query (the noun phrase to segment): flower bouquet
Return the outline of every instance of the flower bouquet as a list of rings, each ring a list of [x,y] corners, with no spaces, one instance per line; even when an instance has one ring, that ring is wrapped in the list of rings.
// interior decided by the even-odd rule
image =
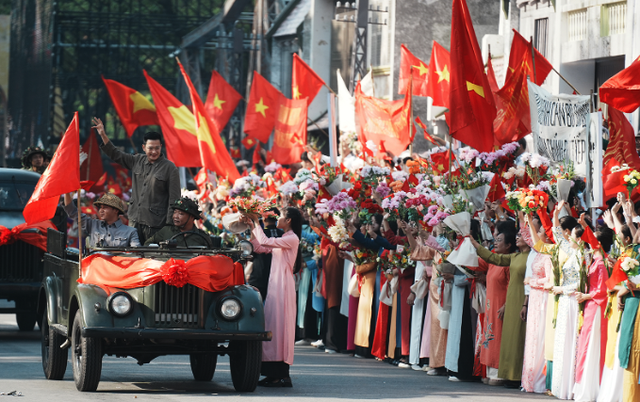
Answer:
[[[383,214],[384,210],[371,199],[366,199],[360,206],[360,211],[358,215],[362,224],[369,224],[373,222],[373,216],[377,214]]]
[[[562,277],[562,268],[559,261],[560,249],[560,244],[553,247],[550,257],[552,265],[552,270],[553,276],[554,286],[560,286],[561,281]],[[558,311],[559,297],[561,296],[558,294],[554,294],[554,313],[552,322],[554,329],[556,326],[556,322]]]
[[[239,197],[232,200],[227,204],[231,207],[235,207],[240,214],[247,216],[253,219],[257,219],[259,217],[265,218],[270,217],[278,217],[273,211],[268,211],[268,209],[274,206],[275,200],[273,197],[266,200],[262,200],[255,198],[245,198]]]
[[[256,190],[260,187],[262,182],[260,176],[253,174],[249,174],[248,176],[242,177],[236,180],[233,187],[230,192],[230,196],[233,198],[238,197],[251,197]]]
[[[475,210],[482,210],[484,207],[484,203],[491,188],[489,183],[490,183],[493,177],[494,173],[488,172],[474,172],[472,171],[467,174],[463,174],[462,179],[460,182],[460,187],[459,194],[469,200]]]
[[[635,258],[629,257],[625,257],[621,264],[621,269],[627,276],[630,282],[634,283],[636,285],[640,284],[640,262]]]
[[[565,165],[559,165],[558,169],[554,175],[556,182],[555,191],[557,201],[568,201],[571,189],[574,185],[573,179],[575,175],[572,161]]]
[[[522,159],[525,164],[525,168],[528,175],[533,185],[537,186],[540,181],[547,176],[547,173],[551,163],[549,159],[540,155],[536,153],[522,153]]]
[[[350,245],[349,240],[349,234],[346,228],[342,219],[337,219],[333,226],[329,227],[327,231],[330,237],[332,242],[336,243],[340,249],[348,249]]]
[[[440,209],[443,207],[436,205],[430,205],[427,210],[427,214],[425,214],[423,218],[423,222],[428,226],[433,228],[445,220],[444,219],[450,215]]]
[[[334,214],[343,220],[349,219],[354,211],[357,210],[357,204],[346,192],[342,191],[337,194],[330,200],[323,200],[315,205],[316,212],[320,214],[327,213]]]
[[[405,203],[407,197],[407,193],[403,191],[399,191],[392,194],[386,198],[382,202],[382,207],[389,215],[389,220],[392,221],[400,219],[405,220],[407,213],[407,209]]]
[[[509,208],[514,211],[522,211],[527,214],[536,212],[542,208],[546,208],[548,201],[548,194],[543,191],[535,189],[527,189],[521,188],[511,192],[507,192],[506,197]]]
[[[639,172],[635,170],[630,170],[632,171],[625,175],[623,177],[624,184],[628,191],[629,199],[631,199],[633,190],[637,187],[640,180],[640,172]]]
[[[363,182],[372,185],[377,185],[380,179],[387,177],[391,173],[389,168],[384,167],[372,166],[366,166],[361,169],[360,176]]]
[[[447,217],[444,219],[444,223],[453,230],[463,237],[463,238],[456,248],[450,254],[447,259],[450,263],[457,265],[473,267],[479,267],[477,252],[470,239],[471,215],[468,211],[463,211]]]

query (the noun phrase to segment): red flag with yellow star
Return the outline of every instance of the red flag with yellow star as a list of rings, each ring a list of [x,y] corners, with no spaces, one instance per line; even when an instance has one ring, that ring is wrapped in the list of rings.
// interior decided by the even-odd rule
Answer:
[[[241,142],[245,148],[246,149],[248,150],[252,148],[258,143],[259,143],[258,140],[248,136],[246,136]]]
[[[293,57],[292,76],[292,98],[295,100],[307,98],[310,105],[311,103],[325,83],[323,79],[296,54],[294,53]]]
[[[513,28],[514,36],[511,48],[508,67],[505,78],[505,87],[511,76],[522,66],[525,70],[525,77],[528,75],[533,83],[534,72],[533,69],[532,48],[531,43],[519,34],[520,33]],[[551,64],[538,50],[534,48],[535,52],[535,81],[536,85],[542,85],[546,78],[553,68]]]
[[[205,104],[205,109],[217,127],[219,133],[222,131],[235,110],[242,97],[218,72],[213,70],[211,79]]]
[[[379,150],[382,142],[384,142],[384,148],[396,156],[403,152],[409,144],[416,130],[410,120],[411,97],[407,96],[403,99],[393,101],[378,99],[373,97],[369,97],[363,94],[358,83],[355,91],[356,99],[356,114],[359,124],[359,138],[363,146],[369,140],[373,141]],[[411,126],[412,133],[408,130]],[[366,150],[366,146],[362,147]]]
[[[275,123],[279,105],[281,93],[274,87],[262,76],[258,72],[254,71],[253,76],[253,80],[247,105],[244,127],[244,131],[247,135],[256,139],[264,143],[268,142],[270,136],[273,130]]]
[[[138,126],[159,125],[158,119],[155,106],[143,95],[134,89],[119,83],[113,80],[106,79],[102,77],[104,83],[114,105],[114,107],[128,136],[131,137]]]
[[[637,109],[640,105],[640,56],[631,65],[609,79],[599,89],[600,100],[623,112],[631,113]]]
[[[449,107],[450,75],[450,55],[447,50],[435,41],[433,41],[433,45],[429,67],[428,88],[427,95],[433,99],[433,106]]]
[[[413,71],[413,96],[428,96],[428,86],[429,70],[426,64],[407,49],[404,44],[401,44],[401,55],[399,79],[398,90],[398,94],[405,95],[408,91],[408,87],[411,75],[411,71]]]
[[[276,162],[280,164],[289,164],[296,163],[301,161],[301,155],[305,150],[307,143],[307,98],[292,100],[285,97],[281,96],[277,119],[275,125],[274,142],[271,151]]]
[[[494,146],[493,124],[496,114],[496,109],[491,89],[484,71],[484,65],[479,47],[467,5],[465,0],[454,0],[452,7],[451,46],[451,81],[449,101],[449,113],[450,133],[452,137],[482,152],[490,152]]]
[[[190,109],[182,103],[156,81],[148,75],[146,71],[143,71],[151,92],[154,101],[157,106],[157,112],[165,143],[164,149],[167,154],[167,158],[173,162],[177,167],[201,167],[200,160],[193,155],[199,155],[199,149],[196,135],[196,131],[193,114]]]
[[[233,161],[222,140],[215,124],[206,112],[204,105],[191,80],[180,62],[178,62],[182,74],[189,89],[196,129],[196,134],[198,143],[201,162],[203,167],[221,176],[226,178],[233,183],[240,175]]]
[[[636,170],[640,170],[640,158],[636,152],[634,130],[624,114],[615,108],[609,107],[608,112],[609,116],[608,120],[609,126],[610,140],[603,158],[603,166],[609,165],[610,160],[614,159],[621,164],[625,164]]]

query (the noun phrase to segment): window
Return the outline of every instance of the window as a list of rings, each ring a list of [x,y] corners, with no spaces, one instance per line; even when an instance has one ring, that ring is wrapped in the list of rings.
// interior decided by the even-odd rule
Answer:
[[[534,46],[543,56],[547,57],[548,32],[548,18],[544,18],[535,20],[534,35]]]
[[[569,25],[569,41],[580,41],[586,39],[588,26],[587,21],[587,9],[583,9],[568,13]]]
[[[601,26],[601,37],[606,37],[612,35],[623,34],[625,31],[627,7],[627,1],[614,3],[602,5],[601,10],[600,22]]]

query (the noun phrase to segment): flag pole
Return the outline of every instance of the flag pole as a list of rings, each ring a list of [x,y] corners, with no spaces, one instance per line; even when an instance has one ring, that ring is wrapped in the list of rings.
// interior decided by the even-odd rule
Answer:
[[[533,82],[537,84],[536,64],[535,63],[535,48],[533,42],[533,38],[534,37],[530,36],[530,43],[532,60],[533,78]]]
[[[413,66],[410,66],[410,73],[409,90],[409,94],[411,103],[410,112],[410,120],[408,125],[410,142],[409,147],[410,157],[413,153],[413,139],[414,139],[412,135],[413,133],[412,127],[414,119],[413,112],[413,98],[412,100],[413,95],[412,91],[413,75]]]
[[[327,84],[323,82],[323,85],[333,94],[337,96],[338,96]]]
[[[81,189],[78,189],[76,193],[77,195],[77,214],[78,224],[77,222],[78,228],[78,242],[79,258],[78,262],[79,270],[79,278],[82,278],[82,256],[83,252],[82,241],[82,236],[81,205],[81,201],[80,203],[81,195]]]
[[[565,81],[565,83],[569,85],[577,95],[581,95],[579,91],[564,77],[561,73],[552,66],[552,70],[563,80]]]

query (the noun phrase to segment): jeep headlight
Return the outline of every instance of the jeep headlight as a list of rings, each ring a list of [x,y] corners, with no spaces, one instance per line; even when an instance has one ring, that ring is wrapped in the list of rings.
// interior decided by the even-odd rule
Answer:
[[[125,292],[116,292],[109,297],[107,301],[107,306],[109,312],[117,317],[124,317],[130,314],[133,310],[133,300],[129,294]]]
[[[252,255],[253,251],[253,247],[252,243],[246,240],[242,240],[237,243],[237,248],[241,250],[241,258],[246,258]]]
[[[239,317],[242,310],[242,304],[238,299],[234,297],[230,297],[223,300],[220,306],[220,314],[223,319],[231,321]]]

